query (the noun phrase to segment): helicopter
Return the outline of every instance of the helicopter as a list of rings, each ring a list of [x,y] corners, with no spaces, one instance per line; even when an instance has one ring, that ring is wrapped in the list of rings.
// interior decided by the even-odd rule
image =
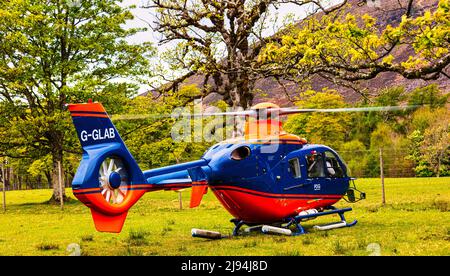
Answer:
[[[358,221],[347,222],[344,215],[353,208],[338,209],[332,205],[343,199],[350,203],[365,199],[366,195],[357,189],[354,183],[355,179],[348,176],[348,170],[345,163],[336,151],[325,145],[308,144],[307,140],[283,130],[280,116],[300,113],[321,112],[356,112],[401,110],[405,107],[370,107],[327,109],[313,109],[283,108],[271,103],[260,103],[248,110],[222,113],[200,114],[204,116],[244,116],[246,119],[244,136],[217,143],[207,150],[199,160],[143,171],[139,167],[112,122],[110,117],[101,103],[89,101],[89,103],[67,104],[83,150],[82,159],[73,180],[72,187],[74,196],[91,209],[96,231],[117,233],[121,232],[129,209],[147,192],[191,188],[190,208],[199,206],[205,193],[210,189],[223,206],[232,216],[231,222],[234,223],[233,236],[241,234],[243,226],[249,226],[245,230],[257,227],[264,233],[278,233],[290,235],[299,235],[307,232],[300,223],[321,216],[336,214],[340,216],[340,221],[330,224],[313,226],[319,230],[328,230],[337,228],[354,226]],[[200,236],[204,232],[193,229],[192,236]]]

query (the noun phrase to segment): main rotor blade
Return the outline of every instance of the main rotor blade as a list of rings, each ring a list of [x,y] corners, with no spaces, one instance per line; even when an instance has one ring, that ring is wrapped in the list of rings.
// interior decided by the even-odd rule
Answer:
[[[169,118],[195,118],[215,116],[247,116],[256,115],[257,111],[255,110],[247,110],[245,111],[226,112],[204,113],[185,113],[163,114],[157,114],[159,115],[151,114],[132,114],[112,115],[111,118],[113,121],[130,120],[158,119]]]
[[[320,109],[310,109],[288,108],[281,108],[278,110],[274,110],[281,115],[285,115],[303,113],[314,113],[318,112],[323,113],[328,113],[351,112],[381,112],[398,111],[416,108],[418,106],[382,106],[378,107],[366,107],[346,108],[342,108]]]
[[[292,108],[278,108],[260,109],[231,112],[207,113],[199,113],[190,115],[192,117],[221,116],[254,116],[268,114],[267,118],[270,114],[281,115],[285,115],[303,113],[318,113],[316,112],[325,113],[354,112],[381,112],[398,111],[416,108],[418,106],[382,106],[380,107],[367,107],[345,108],[316,109],[303,109],[294,107]],[[189,116],[187,113],[186,116]]]
[[[255,115],[259,112],[256,110],[245,110],[241,111],[223,112],[203,113],[183,114],[180,115],[182,116],[199,117],[218,116],[250,116]]]
[[[169,114],[118,114],[116,115],[112,115],[111,118],[112,121],[131,120],[137,120],[152,119],[156,119],[171,118],[171,115]]]
[[[352,112],[387,112],[398,111],[417,108],[419,106],[377,106],[375,107],[366,107],[344,108],[315,109],[303,109],[295,107],[283,108],[254,109],[248,110],[225,112],[199,113],[189,113],[167,114],[133,114],[113,115],[111,119],[115,121],[122,120],[140,120],[154,118],[152,119],[173,118],[196,118],[216,116],[259,116],[267,114],[269,116],[271,114],[280,115],[286,115],[304,113],[329,113]]]

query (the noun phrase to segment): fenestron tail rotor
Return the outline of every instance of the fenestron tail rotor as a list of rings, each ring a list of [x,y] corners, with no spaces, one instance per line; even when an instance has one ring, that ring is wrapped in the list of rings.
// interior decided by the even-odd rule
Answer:
[[[122,203],[125,198],[127,194],[128,178],[128,173],[126,169],[122,160],[118,157],[111,156],[105,159],[102,163],[99,169],[99,180],[100,186],[102,190],[101,193],[108,204],[118,204]]]

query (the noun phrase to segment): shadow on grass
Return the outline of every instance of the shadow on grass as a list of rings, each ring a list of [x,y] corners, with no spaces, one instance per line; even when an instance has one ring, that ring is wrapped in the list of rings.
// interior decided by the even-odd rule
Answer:
[[[60,205],[60,201],[56,202],[55,201],[51,199],[46,201],[40,202],[25,203],[15,204],[9,204],[9,206],[27,207],[46,206],[58,206]],[[83,204],[79,201],[75,199],[68,197],[67,198],[64,202],[64,206],[74,206],[81,205]]]

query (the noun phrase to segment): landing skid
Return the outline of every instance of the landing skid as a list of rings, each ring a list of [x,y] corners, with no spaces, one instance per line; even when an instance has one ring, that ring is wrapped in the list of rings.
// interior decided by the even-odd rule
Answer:
[[[233,231],[233,236],[238,236],[240,233],[240,229],[245,225],[249,226],[246,232],[250,232],[253,230],[260,230],[265,233],[274,233],[286,235],[290,235],[295,236],[305,234],[307,233],[305,229],[300,224],[302,221],[312,219],[321,216],[329,215],[334,214],[338,214],[341,220],[338,222],[322,225],[317,225],[313,228],[321,231],[353,226],[357,223],[357,219],[350,223],[347,222],[345,218],[344,213],[352,210],[352,208],[348,208],[338,209],[333,206],[329,206],[326,211],[304,215],[300,215],[293,217],[288,218],[284,220],[284,226],[282,223],[279,227],[269,226],[265,226],[254,224],[249,224],[241,220],[237,219],[232,219],[231,222],[235,224]],[[291,230],[293,225],[295,230]]]

